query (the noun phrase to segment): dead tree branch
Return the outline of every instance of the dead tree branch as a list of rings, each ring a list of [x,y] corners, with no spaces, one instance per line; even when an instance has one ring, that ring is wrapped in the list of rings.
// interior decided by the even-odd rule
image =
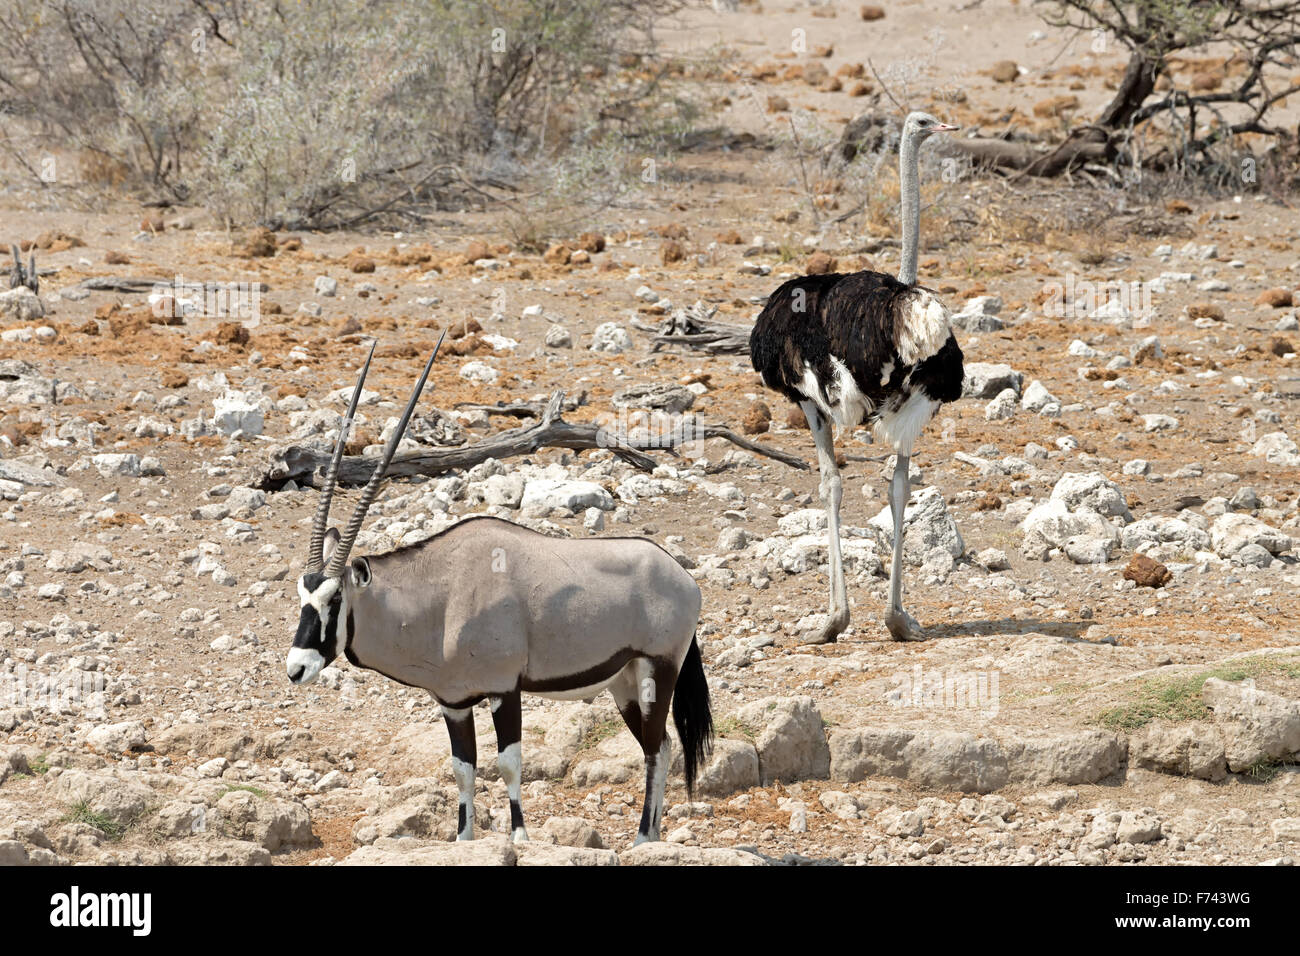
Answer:
[[[641,471],[652,471],[658,462],[644,452],[662,450],[675,455],[675,449],[686,442],[719,437],[741,448],[805,471],[810,466],[800,458],[778,449],[745,439],[722,425],[696,425],[684,423],[671,433],[643,437],[618,435],[594,423],[568,423],[561,416],[564,391],[554,392],[537,423],[499,433],[470,446],[417,452],[395,457],[389,469],[389,476],[438,476],[454,470],[465,470],[490,458],[500,460],[534,453],[549,446],[574,450],[607,449]],[[280,490],[288,481],[319,488],[331,457],[330,450],[293,445],[271,452],[269,459],[246,478],[245,484],[265,490]],[[337,482],[345,487],[364,484],[372,475],[376,461],[360,456],[345,456],[340,464]]]
[[[753,326],[716,321],[712,318],[718,310],[697,301],[690,307],[676,310],[658,326],[650,326],[634,321],[634,327],[654,334],[653,352],[665,345],[682,345],[688,348],[713,354],[749,355],[749,337]]]

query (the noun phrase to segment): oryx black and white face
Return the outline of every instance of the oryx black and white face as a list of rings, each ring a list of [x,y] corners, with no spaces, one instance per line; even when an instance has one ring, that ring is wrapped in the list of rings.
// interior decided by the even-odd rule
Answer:
[[[300,617],[292,648],[287,655],[286,668],[290,680],[296,684],[310,683],[319,675],[320,671],[344,651],[347,642],[348,614],[345,585],[342,578],[328,577],[319,572],[308,572],[298,580],[298,591],[301,603]]]
[[[369,563],[361,557],[348,564],[348,557],[366,514],[378,493],[397,447],[405,432],[445,335],[445,329],[413,391],[398,425],[387,442],[381,460],[363,489],[358,503],[343,535],[336,529],[326,530],[330,506],[347,437],[375,349],[373,344],[353,390],[347,413],[342,420],[332,459],[325,478],[313,526],[306,570],[297,583],[301,605],[298,628],[286,661],[287,676],[295,684],[310,683],[339,654],[345,652],[350,638],[351,624],[348,599],[350,589],[367,587],[370,580]]]

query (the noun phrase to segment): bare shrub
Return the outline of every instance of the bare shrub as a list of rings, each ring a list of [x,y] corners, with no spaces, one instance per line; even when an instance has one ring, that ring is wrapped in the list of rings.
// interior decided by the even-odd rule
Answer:
[[[659,76],[644,64],[654,49],[654,26],[681,5],[680,0],[320,0],[309,3],[247,4],[238,0],[13,0],[0,8],[0,104],[36,127],[31,137],[10,136],[3,144],[33,173],[36,153],[54,148],[76,150],[89,159],[84,172],[120,171],[134,183],[207,205],[228,222],[291,227],[335,227],[421,215],[419,210],[488,202],[508,194],[518,180],[572,146],[599,142],[613,131],[640,132],[663,119],[656,109],[626,109],[657,93]]]
[[[9,0],[0,6],[0,97],[7,112],[30,118],[36,125],[35,135],[20,137],[6,130],[5,145],[20,163],[35,174],[42,171],[36,158],[55,149],[78,152],[98,176],[123,172],[174,189],[198,127],[198,106],[189,95],[191,74],[200,64],[186,53],[195,19],[193,4],[181,1],[141,2],[134,0]]]
[[[1235,0],[1189,3],[1178,0],[1037,0],[1048,23],[1091,33],[1096,38],[1115,37],[1129,52],[1129,61],[1113,98],[1091,127],[1071,134],[1093,145],[1091,151],[1133,168],[1189,175],[1211,188],[1253,187],[1259,183],[1258,160],[1243,137],[1248,133],[1271,140],[1282,150],[1268,162],[1270,175],[1283,178],[1296,175],[1286,169],[1288,155],[1293,154],[1296,132],[1279,127],[1272,118],[1273,109],[1300,89],[1293,79],[1300,39],[1300,0],[1258,3]],[[1177,58],[1196,50],[1205,54],[1228,50],[1219,60],[1221,76],[1178,75],[1174,68]],[[1072,167],[1071,155],[1051,167],[1054,173]]]

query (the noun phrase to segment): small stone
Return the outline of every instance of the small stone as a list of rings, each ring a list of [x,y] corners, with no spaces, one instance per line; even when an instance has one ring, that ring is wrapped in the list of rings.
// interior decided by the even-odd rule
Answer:
[[[92,463],[98,472],[105,477],[119,476],[132,477],[138,477],[141,473],[141,458],[134,454],[123,454],[109,453],[92,456]]]
[[[590,350],[602,352],[619,353],[629,350],[633,347],[633,341],[631,335],[621,326],[611,321],[600,325],[594,330]]]
[[[1153,842],[1161,838],[1161,824],[1158,818],[1146,811],[1132,812],[1122,812],[1115,835],[1116,841],[1120,843],[1137,844]]]
[[[1220,322],[1224,321],[1225,315],[1223,308],[1215,303],[1205,302],[1196,302],[1187,306],[1188,317],[1194,320],[1204,318]]]
[[[1071,537],[1065,542],[1064,549],[1070,560],[1077,564],[1104,564],[1109,562],[1116,545],[1115,539],[1111,535],[1097,534],[1085,534]]]
[[[496,369],[484,362],[475,360],[467,363],[460,369],[459,376],[467,380],[479,384],[493,384],[499,379],[499,373]]]
[[[1233,510],[1238,511],[1255,511],[1259,506],[1259,501],[1258,496],[1253,488],[1247,487],[1239,490],[1229,499],[1229,503]]]
[[[238,391],[229,391],[213,401],[213,424],[223,434],[230,436],[240,433],[244,438],[251,438],[262,434],[264,427],[264,414],[262,404],[246,393]]]
[[[1261,545],[1252,543],[1243,547],[1233,556],[1234,560],[1247,567],[1266,568],[1272,564],[1273,558],[1269,551]]]
[[[666,384],[632,385],[615,392],[611,399],[614,406],[618,408],[634,408],[657,409],[672,415],[678,415],[690,409],[695,401],[695,394],[685,386]]]
[[[20,286],[0,293],[0,317],[8,320],[25,322],[44,317],[46,308],[38,295],[25,286]]]
[[[807,275],[823,275],[835,272],[837,265],[836,259],[826,253],[818,251],[814,253],[808,258],[805,269]]]
[[[1162,587],[1172,579],[1172,574],[1166,566],[1142,554],[1134,554],[1123,571],[1123,578],[1134,581],[1138,586],[1156,588]]]
[[[987,404],[984,411],[985,419],[989,421],[998,421],[1013,418],[1018,404],[1016,391],[1011,388],[1006,388]]]
[[[742,420],[742,429],[745,434],[762,434],[769,430],[772,419],[772,414],[768,405],[761,400],[756,400],[749,405]]]
[[[322,776],[315,786],[316,792],[323,792],[336,789],[346,788],[348,784],[347,778],[340,770],[331,770]]]
[[[718,550],[725,552],[743,551],[749,543],[750,535],[745,529],[738,527],[730,527],[722,530],[719,535],[718,544]]]
[[[1039,380],[1034,380],[1025,391],[1021,401],[1021,407],[1027,411],[1043,412],[1049,404],[1055,404],[1059,406],[1059,402]]]
[[[1179,427],[1179,420],[1166,414],[1145,414],[1141,416],[1143,424],[1143,430],[1147,432],[1174,431]]]
[[[1255,300],[1255,304],[1269,306],[1275,308],[1290,308],[1293,304],[1293,296],[1291,290],[1280,288],[1272,288],[1261,292]]]
[[[1010,563],[1008,557],[1004,551],[994,548],[988,548],[980,551],[976,556],[976,561],[990,571],[1000,571],[1010,569]]]
[[[216,757],[201,764],[196,768],[200,776],[206,778],[218,778],[230,765],[230,761],[223,757]]]
[[[1019,68],[1015,61],[1011,60],[1002,60],[995,63],[990,72],[991,77],[998,83],[1008,83],[1013,82],[1019,77]]]
[[[992,399],[1000,395],[1002,391],[1009,388],[1013,390],[1018,397],[1024,376],[1006,364],[984,363],[966,363],[965,368],[965,380],[963,384],[963,397],[970,398]]]
[[[273,257],[277,251],[277,244],[275,236],[271,230],[264,227],[260,227],[253,230],[243,245],[236,250],[236,255],[246,258],[261,257]]]
[[[1296,352],[1296,346],[1289,340],[1284,337],[1275,335],[1271,337],[1268,346],[1269,351],[1274,355],[1278,357],[1283,357],[1288,354]]]
[[[802,806],[797,806],[791,812],[788,828],[791,833],[806,833],[808,830],[808,821],[806,808]]]
[[[1044,118],[1060,116],[1078,108],[1080,104],[1079,98],[1071,94],[1066,94],[1050,97],[1040,101],[1033,106],[1033,112],[1036,117]]]

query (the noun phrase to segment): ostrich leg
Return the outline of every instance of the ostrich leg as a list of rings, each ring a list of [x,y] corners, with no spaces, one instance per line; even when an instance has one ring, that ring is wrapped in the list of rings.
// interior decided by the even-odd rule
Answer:
[[[893,550],[888,603],[886,613],[886,624],[894,640],[925,640],[918,623],[902,606],[903,553],[905,508],[910,496],[909,479],[909,456],[897,455],[895,468],[888,490],[888,498],[894,523]]]
[[[820,496],[828,517],[828,548],[830,568],[830,604],[826,624],[817,636],[803,642],[812,644],[833,643],[850,622],[840,545],[839,513],[842,495],[842,484],[835,458],[831,423],[814,403],[806,401],[800,403],[812,431],[818,454],[820,474]]]

